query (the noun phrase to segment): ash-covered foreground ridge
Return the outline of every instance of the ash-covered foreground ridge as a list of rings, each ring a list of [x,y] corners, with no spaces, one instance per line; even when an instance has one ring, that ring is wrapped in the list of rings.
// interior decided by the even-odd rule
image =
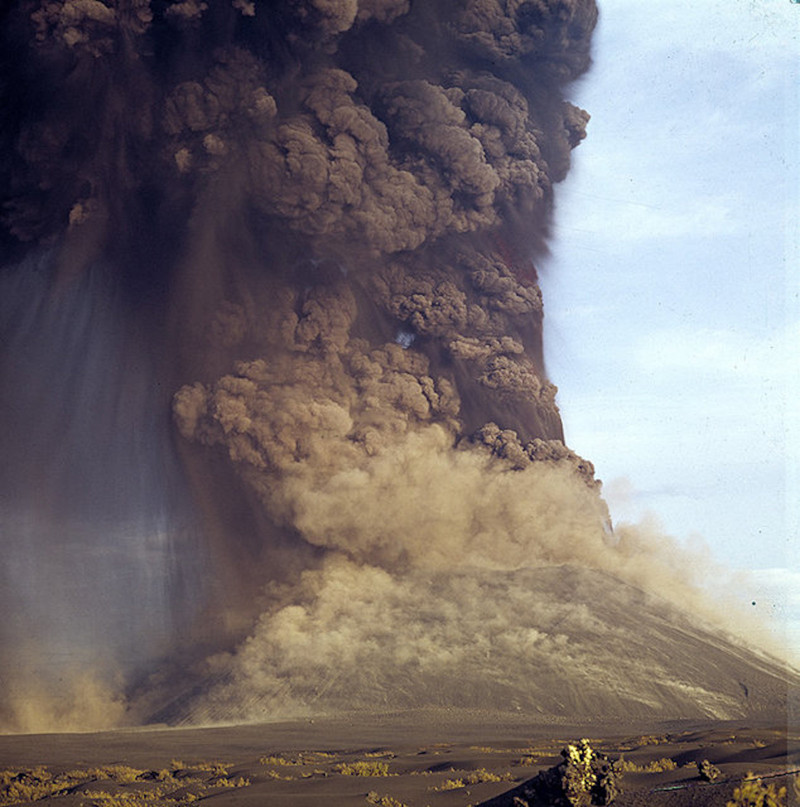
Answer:
[[[6,546],[2,598],[3,725],[11,729],[87,727],[150,719],[256,719],[347,706],[346,693],[369,706],[431,702],[461,705],[464,644],[473,636],[472,681],[493,681],[503,668],[510,701],[584,640],[547,627],[542,598],[555,595],[573,616],[585,609],[568,586],[547,589],[545,567],[568,563],[590,574],[614,571],[624,599],[641,587],[692,603],[691,579],[669,545],[629,529],[612,533],[591,465],[565,446],[553,387],[543,366],[541,297],[534,261],[543,254],[554,193],[589,117],[565,99],[570,83],[586,70],[597,11],[592,0],[14,0],[0,10],[0,178],[2,218],[0,447],[6,459],[0,480]],[[336,683],[353,674],[353,658],[364,685],[356,695]],[[568,708],[589,715],[602,701],[573,697]],[[403,700],[391,670],[403,670],[402,691],[423,693]]]

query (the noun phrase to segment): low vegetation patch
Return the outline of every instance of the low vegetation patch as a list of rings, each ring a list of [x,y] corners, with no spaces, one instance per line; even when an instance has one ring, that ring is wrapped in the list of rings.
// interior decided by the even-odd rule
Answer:
[[[369,804],[377,805],[380,807],[409,807],[405,803],[400,801],[389,795],[380,795],[374,791],[370,791],[367,796],[366,799]]]
[[[275,767],[304,766],[327,764],[336,759],[336,755],[325,752],[301,752],[293,756],[281,754],[264,755],[259,757],[259,761],[262,765]]]
[[[148,771],[124,765],[111,765],[70,770],[56,774],[44,766],[0,771],[0,806],[22,804],[72,793],[82,796],[81,805],[101,807],[152,807],[157,804],[172,805],[184,805],[225,789],[246,787],[251,783],[245,777],[230,777],[229,767],[218,763],[203,763],[188,765],[173,759],[172,770]],[[105,783],[100,788],[96,783]]]
[[[727,807],[787,807],[787,793],[785,787],[778,787],[774,784],[764,785],[761,779],[748,772],[748,775],[734,791],[732,801],[727,802]]]
[[[93,805],[97,807],[151,807],[155,804],[167,802],[177,803],[178,799],[172,799],[160,789],[146,791],[142,790],[125,791],[114,793],[103,791],[93,791],[87,794],[88,800],[81,803],[85,805]],[[186,804],[196,800],[198,796],[188,793],[180,799],[180,804]]]
[[[514,781],[513,776],[507,772],[501,774],[497,774],[483,768],[468,772],[456,779],[447,779],[438,786],[429,788],[434,791],[445,791],[458,789],[477,784],[491,782]]]
[[[621,759],[616,764],[617,770],[623,773],[641,773],[650,774],[661,773],[676,770],[679,766],[674,760],[665,757],[645,764],[639,764]]]
[[[447,791],[459,789],[466,787],[466,782],[462,779],[447,779],[437,786],[433,786],[429,789],[434,792]]]
[[[348,763],[340,763],[334,767],[340,774],[350,776],[377,777],[385,777],[390,776],[388,763],[375,760],[367,760]]]
[[[722,771],[707,759],[702,759],[697,765],[698,774],[703,781],[710,782],[714,782],[720,780],[723,776]]]
[[[31,769],[12,769],[0,771],[0,805],[7,805],[24,802],[36,801],[49,796],[59,795],[68,790],[74,785],[74,781],[63,776],[55,777],[42,765]]]
[[[227,763],[203,761],[192,763],[186,763],[180,760],[172,759],[171,766],[173,771],[182,771],[205,772],[227,776],[233,763]]]
[[[264,765],[277,766],[292,766],[300,763],[292,759],[288,759],[282,756],[263,756],[259,758],[259,762]]]
[[[266,775],[271,779],[283,781],[293,781],[296,777],[291,774],[282,774],[277,770],[273,770],[266,771]]]

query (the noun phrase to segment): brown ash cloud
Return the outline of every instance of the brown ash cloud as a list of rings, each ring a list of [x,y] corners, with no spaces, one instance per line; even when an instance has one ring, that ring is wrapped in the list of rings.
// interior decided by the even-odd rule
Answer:
[[[391,663],[411,677],[402,685],[423,693],[428,667],[441,686],[462,662],[463,629],[436,630],[460,610],[470,615],[469,631],[493,628],[470,603],[509,572],[500,639],[509,654],[518,640],[532,643],[540,660],[556,652],[561,634],[525,622],[523,638],[510,615],[535,577],[519,571],[574,563],[685,598],[691,581],[642,536],[612,534],[592,465],[568,449],[542,351],[543,307],[535,262],[544,255],[555,184],[567,175],[571,150],[583,139],[589,115],[566,100],[570,84],[586,70],[597,12],[593,0],[13,0],[3,9],[0,152],[2,186],[3,328],[3,447],[9,460],[2,478],[8,563],[3,608],[14,615],[2,632],[4,672],[22,668],[0,706],[3,725],[11,730],[79,725],[81,691],[92,695],[91,725],[102,724],[101,693],[110,692],[108,719],[248,719],[248,692],[261,703],[321,665],[334,672],[346,649],[375,683],[374,705],[388,702]],[[403,640],[386,663],[373,652],[375,619]],[[75,682],[75,703],[56,710],[48,693],[61,673]],[[296,712],[342,706],[341,692],[332,701],[308,694],[287,700]],[[424,601],[432,573],[446,578],[426,615]],[[364,624],[342,602],[363,602]],[[309,646],[339,647],[312,660]]]

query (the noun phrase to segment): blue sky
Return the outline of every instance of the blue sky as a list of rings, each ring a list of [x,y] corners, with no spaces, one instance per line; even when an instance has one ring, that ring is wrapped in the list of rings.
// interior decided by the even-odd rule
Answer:
[[[800,59],[800,5],[786,0],[673,0],[669,3],[644,3],[639,0],[599,0],[601,18],[595,38],[593,70],[572,91],[572,100],[592,113],[587,138],[574,153],[573,171],[557,191],[552,255],[543,263],[548,371],[557,385],[568,445],[594,462],[616,522],[657,518],[664,532],[688,544],[704,542],[716,559],[735,569],[751,570],[751,589],[740,596],[755,599],[763,614],[786,626],[800,647],[800,556],[797,464],[800,457],[800,380],[797,357],[800,335],[798,220],[800,213]]]

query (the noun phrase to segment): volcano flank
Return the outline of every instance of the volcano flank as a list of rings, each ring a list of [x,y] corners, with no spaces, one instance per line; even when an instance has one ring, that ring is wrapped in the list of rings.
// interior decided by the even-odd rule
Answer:
[[[319,714],[338,715],[441,709],[500,715],[511,713],[548,724],[581,720],[595,726],[611,724],[648,725],[657,720],[772,720],[780,723],[789,706],[789,686],[796,688],[800,681],[772,658],[747,649],[666,602],[605,573],[569,565],[505,572],[472,571],[459,574],[444,573],[382,583],[390,587],[379,600],[365,575],[356,586],[340,578],[351,571],[333,571],[326,590],[299,614],[291,606],[265,617],[224,674],[200,674],[193,689],[182,692],[152,716],[154,721],[177,725],[253,722]],[[402,621],[392,618],[391,609],[416,616]],[[287,621],[297,633],[286,635]]]

